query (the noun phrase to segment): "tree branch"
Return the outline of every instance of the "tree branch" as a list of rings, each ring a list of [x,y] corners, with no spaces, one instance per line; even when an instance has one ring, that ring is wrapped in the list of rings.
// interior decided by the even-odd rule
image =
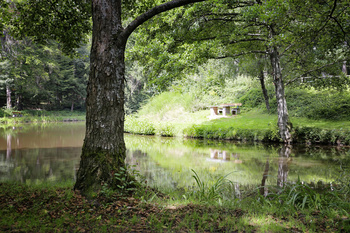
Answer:
[[[134,30],[139,26],[146,22],[146,21],[159,14],[170,10],[179,7],[187,5],[193,3],[207,1],[205,0],[172,0],[172,1],[156,6],[134,19],[123,31],[121,36],[125,39],[127,39]]]
[[[285,84],[286,86],[294,82],[300,78],[305,76],[313,72],[318,71],[322,69],[333,65],[339,62],[340,61],[334,61],[336,62],[328,63],[325,65],[318,67],[315,68],[315,69],[307,71],[301,75],[285,83],[287,84]]]
[[[257,50],[253,50],[251,51],[243,52],[236,54],[228,55],[217,57],[215,57],[215,59],[219,59],[230,58],[228,57],[233,58],[243,56],[251,54],[268,54],[268,52],[266,51]]]

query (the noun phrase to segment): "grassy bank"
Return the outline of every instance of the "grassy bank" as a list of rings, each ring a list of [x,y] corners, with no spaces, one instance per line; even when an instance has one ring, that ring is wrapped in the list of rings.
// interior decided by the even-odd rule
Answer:
[[[133,195],[113,191],[106,188],[91,199],[87,199],[71,189],[73,184],[69,183],[53,186],[49,185],[31,186],[15,183],[0,183],[0,231],[23,232],[58,232],[62,231],[77,232],[239,232],[348,232],[350,228],[349,184],[347,175],[331,190],[328,186],[311,187],[301,182],[294,184],[287,184],[284,188],[276,187],[264,187],[269,189],[267,197],[260,194],[260,187],[240,187],[239,193],[232,183],[222,177],[204,184],[194,171],[194,176],[197,186],[186,192],[179,190],[173,191],[169,194],[163,194],[146,187],[141,187],[135,191]]]
[[[14,116],[13,111],[6,111],[3,110],[0,115],[1,115],[0,120],[0,124],[5,125],[13,125],[23,123],[30,123],[49,122],[53,122],[76,121],[85,121],[85,112],[73,111],[75,112],[67,111],[54,111],[34,110],[14,111],[18,113]]]
[[[244,107],[242,114],[228,118],[222,118],[211,120],[207,119],[210,114],[209,110],[204,110],[192,113],[190,112],[182,112],[181,117],[172,119],[171,121],[143,115],[139,115],[138,117],[130,116],[126,118],[125,130],[130,133],[139,134],[169,136],[183,136],[197,138],[234,140],[253,141],[276,142],[280,141],[277,125],[277,116],[273,114],[268,114],[262,110],[256,109],[244,111]],[[344,145],[350,145],[350,121],[346,120],[342,121],[334,121],[321,119],[317,120],[299,117],[291,117],[291,121],[293,125],[293,132],[292,130],[293,141],[299,143],[323,144]]]

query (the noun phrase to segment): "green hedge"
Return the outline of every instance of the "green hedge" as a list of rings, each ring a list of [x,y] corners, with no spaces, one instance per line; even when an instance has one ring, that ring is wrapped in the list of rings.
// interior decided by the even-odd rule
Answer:
[[[346,145],[350,145],[350,130],[338,129],[323,129],[311,127],[296,127],[293,131],[293,141],[303,143],[305,142],[312,143],[340,145],[341,144]]]

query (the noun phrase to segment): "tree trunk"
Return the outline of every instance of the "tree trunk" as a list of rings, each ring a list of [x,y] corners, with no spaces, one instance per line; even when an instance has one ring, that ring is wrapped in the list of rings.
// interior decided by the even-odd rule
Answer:
[[[93,30],[90,66],[90,72],[87,90],[86,111],[86,130],[79,170],[78,170],[76,183],[74,188],[86,192],[95,190],[99,190],[102,184],[106,183],[112,188],[118,185],[114,175],[120,168],[125,166],[125,146],[123,134],[124,132],[124,73],[125,67],[124,60],[124,56],[126,40],[122,40],[119,35],[121,30],[121,2],[113,0],[92,0],[93,20]]]
[[[168,10],[192,3],[199,2],[205,0],[174,0],[154,7],[136,18],[125,28],[122,27],[121,16],[122,11],[121,0],[92,0],[92,18],[93,22],[92,43],[90,58],[90,72],[87,90],[86,109],[86,130],[79,170],[78,170],[76,183],[74,188],[80,190],[84,193],[89,193],[89,191],[98,191],[104,183],[113,188],[117,188],[120,181],[114,178],[114,174],[118,172],[121,167],[125,167],[125,159],[124,126],[124,83],[125,65],[124,56],[127,39],[136,28],[154,16]]]
[[[9,85],[7,83],[6,86],[6,95],[7,103],[6,107],[7,109],[11,109],[12,108],[11,99],[11,89]]]
[[[270,53],[271,67],[272,65],[273,81],[275,86],[276,98],[277,102],[278,122],[279,132],[282,140],[286,143],[290,144],[292,141],[290,130],[291,130],[291,124],[289,120],[287,105],[285,97],[284,86],[280,64],[280,62],[277,47],[272,47]]]
[[[347,70],[347,61],[344,61],[342,67],[342,72],[346,75],[348,75]]]
[[[265,78],[263,69],[260,70],[259,78],[264,98],[266,107],[268,112],[270,113],[270,109],[268,93],[265,85]]]

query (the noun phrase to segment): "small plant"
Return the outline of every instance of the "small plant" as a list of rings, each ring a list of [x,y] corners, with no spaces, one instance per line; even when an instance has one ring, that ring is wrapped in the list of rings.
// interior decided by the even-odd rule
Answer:
[[[140,172],[134,169],[130,169],[131,167],[135,167],[137,165],[128,165],[125,167],[120,167],[119,171],[114,174],[115,178],[117,181],[117,186],[119,190],[123,193],[128,193],[136,191],[137,183],[135,176]]]
[[[128,194],[137,191],[140,183],[136,180],[136,177],[141,177],[139,170],[133,169],[137,165],[127,165],[124,167],[120,167],[118,171],[114,175],[116,186],[115,188],[111,188],[107,183],[103,184],[101,189],[101,193],[108,197],[112,196],[115,192],[117,190],[120,195]]]
[[[197,186],[199,190],[198,191],[194,191],[192,192],[193,196],[197,198],[201,201],[210,202],[218,200],[222,197],[222,194],[227,185],[233,186],[232,185],[234,184],[226,178],[229,174],[225,175],[226,176],[221,176],[215,181],[213,185],[210,186],[206,184],[202,181],[197,173],[192,169],[191,169],[194,174],[192,177],[195,179]]]

